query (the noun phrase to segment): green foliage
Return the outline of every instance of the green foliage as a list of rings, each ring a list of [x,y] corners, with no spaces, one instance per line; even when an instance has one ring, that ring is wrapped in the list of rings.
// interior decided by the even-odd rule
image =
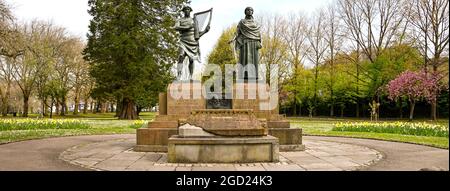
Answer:
[[[280,95],[281,103],[288,107],[293,105],[295,99],[297,105],[303,107],[303,110],[313,109],[320,109],[315,107],[319,107],[323,109],[332,105],[343,110],[343,108],[352,107],[357,104],[362,104],[364,100],[367,103],[374,99],[377,95],[381,98],[380,102],[385,105],[390,103],[385,96],[383,88],[387,83],[405,70],[419,70],[421,66],[420,62],[421,60],[418,50],[406,44],[401,44],[384,49],[373,63],[365,59],[360,57],[359,63],[355,61],[357,56],[355,52],[345,54],[339,53],[335,55],[333,65],[329,59],[319,66],[319,75],[317,81],[317,98],[318,104],[314,105],[313,97],[314,95],[314,76],[315,68],[311,68],[299,67],[296,72],[292,72],[287,82],[282,84],[282,90]],[[401,105],[397,107],[405,107],[404,103]],[[325,114],[324,110],[320,113]],[[368,112],[367,109],[362,112]]]
[[[386,133],[422,136],[447,137],[449,136],[449,131],[448,126],[437,125],[426,123],[420,123],[398,122],[385,122],[381,123],[365,122],[360,122],[356,123],[337,123],[332,130],[335,131],[363,132]]]
[[[410,46],[405,44],[401,44],[383,50],[373,63],[364,65],[368,73],[369,78],[368,87],[368,96],[374,96],[377,94],[381,94],[384,92],[379,89],[387,84],[387,83],[406,70],[417,70],[420,66],[421,59],[420,54],[417,50]]]
[[[237,63],[237,59],[234,52],[232,45],[228,43],[228,42],[232,40],[235,34],[236,30],[236,26],[235,26],[228,28],[223,31],[216,44],[211,53],[207,56],[207,60],[208,64],[212,64],[219,65],[222,71],[222,79],[225,80],[225,65],[229,64],[233,65]],[[204,74],[208,76],[206,76],[202,77],[202,81],[205,81],[211,78],[210,74]],[[238,53],[236,53],[236,56],[238,56]]]
[[[170,74],[170,69],[173,63],[176,63],[177,49],[176,43],[177,37],[177,33],[173,28],[176,19],[182,6],[188,1],[184,0],[162,1],[144,0],[89,0],[89,4],[90,8],[89,12],[93,17],[89,25],[88,43],[84,52],[85,58],[91,63],[91,75],[96,81],[96,90],[94,91],[99,97],[108,95],[129,100],[131,101],[127,103],[135,103],[139,98],[140,104],[149,105],[148,100],[143,97],[158,97],[158,93],[164,90],[167,84],[172,78]]]

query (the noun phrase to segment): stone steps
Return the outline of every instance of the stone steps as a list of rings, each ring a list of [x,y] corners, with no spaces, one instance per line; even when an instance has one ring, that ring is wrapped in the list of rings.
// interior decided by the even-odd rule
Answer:
[[[178,128],[178,121],[152,121],[154,122],[149,122],[148,124],[148,128]]]

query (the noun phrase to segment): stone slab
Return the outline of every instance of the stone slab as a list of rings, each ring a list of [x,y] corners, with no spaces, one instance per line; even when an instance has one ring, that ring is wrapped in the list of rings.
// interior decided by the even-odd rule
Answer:
[[[177,128],[178,126],[178,121],[153,121],[148,123],[148,128]]]
[[[295,145],[279,145],[279,148],[281,152],[288,152],[303,151],[305,150],[305,145],[301,144],[297,144]]]
[[[202,128],[190,125],[191,124],[186,124],[184,125],[179,127],[179,134],[177,134],[181,137],[214,137],[214,135],[207,132],[202,129]]]
[[[159,115],[167,115],[167,93],[163,92],[165,93],[159,93]]]
[[[178,136],[173,136],[169,139],[168,156],[168,161],[172,163],[233,163],[270,162],[279,161],[279,155],[278,140],[272,136],[256,137],[236,137],[232,138],[226,137],[190,138],[182,138]]]
[[[137,132],[136,145],[134,149],[137,151],[144,152],[167,152],[167,150],[168,138],[173,135],[177,135],[178,133],[178,129],[176,128],[139,128],[141,129],[137,129]]]
[[[290,128],[290,122],[286,120],[284,121],[267,121],[267,124],[268,128]]]
[[[289,129],[283,128],[269,128],[269,135],[273,136],[279,139],[279,144],[282,145],[301,145],[302,143],[302,129],[298,128],[287,128]]]

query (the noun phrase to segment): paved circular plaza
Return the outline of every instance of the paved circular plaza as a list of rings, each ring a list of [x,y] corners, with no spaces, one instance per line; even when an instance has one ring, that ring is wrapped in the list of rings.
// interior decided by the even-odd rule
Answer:
[[[128,134],[124,135],[105,135],[83,136],[61,137],[17,142],[0,145],[0,171],[11,170],[49,170],[53,171],[58,170],[127,170],[140,171],[147,170],[170,171],[178,170],[182,171],[209,170],[217,171],[222,170],[241,170],[256,171],[277,170],[284,171],[291,170],[298,171],[331,170],[335,171],[350,170],[390,171],[395,170],[417,171],[422,169],[435,170],[449,170],[449,151],[445,149],[440,149],[421,145],[375,140],[334,137],[303,136],[307,150],[303,152],[280,152],[280,163],[225,164],[173,164],[167,163],[166,153],[151,153],[135,152],[131,149],[135,143],[135,134]]]
[[[97,170],[106,170],[121,171],[125,170],[138,171],[203,171],[208,170],[231,171],[283,171],[287,170],[296,171],[321,171],[328,170],[332,171],[353,170],[363,169],[380,160],[383,156],[378,151],[362,146],[324,141],[305,141],[306,149],[304,152],[280,152],[280,162],[274,163],[251,163],[229,164],[193,164],[167,163],[167,153],[140,152],[136,152],[132,149],[135,144],[135,139],[119,139],[102,142],[80,145],[71,148],[63,152],[60,156],[61,159],[75,165],[79,165],[86,168]]]

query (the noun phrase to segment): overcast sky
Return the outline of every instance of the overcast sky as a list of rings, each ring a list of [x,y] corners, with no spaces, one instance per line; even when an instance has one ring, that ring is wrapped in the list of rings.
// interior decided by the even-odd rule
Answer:
[[[290,12],[297,12],[301,11],[308,14],[320,7],[325,5],[332,0],[192,0],[191,6],[194,13],[213,8],[213,15],[210,32],[204,35],[200,41],[202,56],[203,58],[211,51],[221,32],[244,17],[244,9],[249,6],[253,7],[256,15],[263,12],[286,14]],[[22,21],[29,21],[33,19],[39,19],[53,22],[58,25],[63,26],[73,35],[77,35],[85,39],[91,17],[87,12],[88,8],[87,0],[5,0],[13,6],[13,11],[16,17]]]

